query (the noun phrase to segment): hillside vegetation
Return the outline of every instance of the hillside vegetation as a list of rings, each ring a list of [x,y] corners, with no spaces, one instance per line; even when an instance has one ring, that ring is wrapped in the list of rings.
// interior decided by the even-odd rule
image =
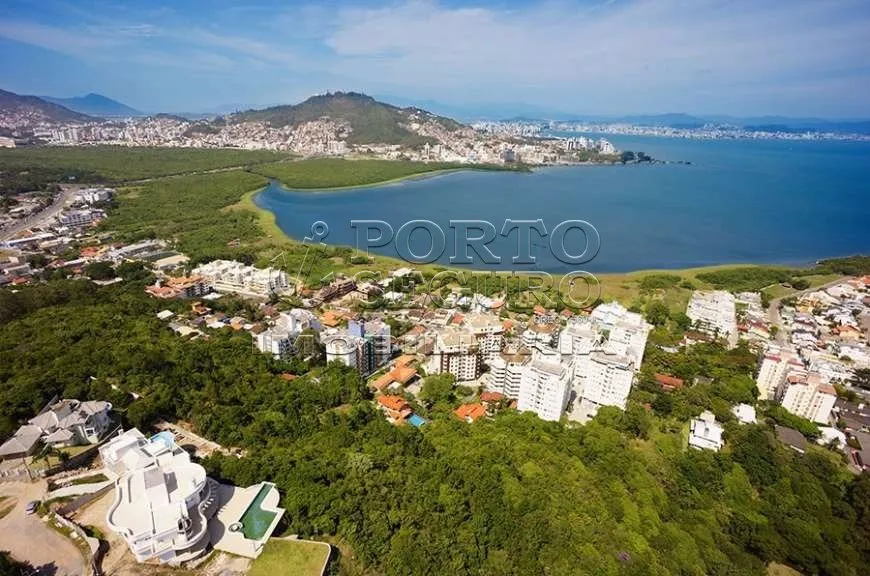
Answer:
[[[279,485],[288,532],[306,537],[338,537],[354,553],[339,560],[385,576],[420,574],[460,576],[595,575],[763,575],[769,561],[785,563],[807,574],[859,576],[870,559],[870,475],[851,476],[835,452],[811,445],[803,456],[778,443],[768,424],[739,426],[724,407],[737,400],[751,400],[754,355],[745,348],[728,351],[711,345],[672,358],[660,352],[650,359],[656,367],[677,361],[683,374],[705,374],[713,381],[669,395],[645,382],[634,391],[625,412],[605,407],[591,424],[571,427],[512,412],[470,425],[455,419],[449,406],[435,405],[424,414],[431,422],[421,429],[393,426],[372,406],[368,389],[353,370],[340,365],[320,366],[290,382],[279,375],[296,368],[251,351],[250,335],[227,330],[192,342],[174,335],[154,314],[166,305],[179,312],[186,304],[149,299],[137,281],[99,288],[84,280],[25,288],[15,293],[0,289],[0,358],[0,431],[4,436],[53,396],[105,399],[123,413],[126,424],[145,428],[157,418],[178,418],[192,423],[206,438],[247,449],[247,457],[213,455],[203,463],[214,477],[246,486],[267,479]],[[727,449],[717,453],[685,449],[685,422],[709,405],[725,420]]]
[[[429,114],[415,109],[404,109],[380,102],[369,96],[352,92],[346,93],[337,93],[314,96],[299,104],[280,106],[259,110],[252,110],[232,115],[230,120],[234,122],[256,121],[267,122],[274,127],[295,126],[327,117],[334,120],[347,122],[352,130],[346,141],[351,145],[362,144],[394,144],[411,147],[423,145],[427,142],[435,145],[436,140],[415,134],[403,126],[408,124],[412,113]],[[458,124],[448,119],[441,119],[443,125],[451,129],[459,128]]]

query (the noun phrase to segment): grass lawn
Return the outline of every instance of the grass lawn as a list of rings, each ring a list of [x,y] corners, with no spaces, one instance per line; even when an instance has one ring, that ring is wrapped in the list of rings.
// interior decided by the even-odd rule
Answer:
[[[329,554],[326,544],[307,541],[298,541],[272,538],[268,541],[263,552],[259,558],[254,561],[247,576],[320,576]]]

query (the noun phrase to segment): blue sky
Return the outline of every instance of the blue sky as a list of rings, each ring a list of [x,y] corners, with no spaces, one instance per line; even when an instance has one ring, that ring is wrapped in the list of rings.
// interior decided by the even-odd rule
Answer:
[[[255,106],[294,102],[326,90],[350,90],[465,106],[524,103],[556,111],[590,114],[678,112],[747,115],[773,114],[849,118],[870,116],[870,4],[867,0],[571,0],[528,2],[473,0],[324,1],[300,2],[217,0],[122,2],[118,0],[5,0],[0,7],[0,88],[25,93],[68,97],[96,91],[146,111],[202,111],[232,104]]]

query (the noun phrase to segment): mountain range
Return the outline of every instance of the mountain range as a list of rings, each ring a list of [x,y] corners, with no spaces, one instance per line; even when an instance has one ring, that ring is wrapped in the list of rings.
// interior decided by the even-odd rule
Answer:
[[[147,115],[118,101],[99,94],[90,93],[84,96],[67,98],[59,98],[48,96],[40,96],[41,99],[69,109],[82,114],[104,118],[145,116]]]
[[[692,115],[683,113],[613,116],[573,114],[526,104],[452,105],[430,100],[413,100],[392,96],[373,97],[353,92],[337,92],[312,97],[298,104],[275,106],[232,113],[224,117],[233,122],[264,121],[277,128],[288,126],[295,127],[302,123],[326,117],[344,122],[350,127],[348,143],[388,142],[408,145],[420,143],[421,135],[405,127],[419,117],[434,122],[451,131],[461,126],[454,118],[470,121],[479,119],[536,122],[561,121],[572,122],[619,123],[680,128],[700,127],[706,124],[727,124],[753,130],[780,131],[810,131],[870,134],[870,120],[834,120],[777,116],[738,117],[723,115]],[[119,101],[94,93],[79,97],[65,98],[28,96],[0,90],[0,115],[4,127],[42,122],[78,122],[127,117],[139,117],[145,114]],[[198,119],[205,125],[214,114],[184,114],[187,118]]]
[[[47,101],[35,96],[20,95],[0,89],[0,118],[4,118],[4,124],[22,124],[44,122],[80,122],[94,120],[90,116],[71,110],[63,106]],[[6,123],[6,119],[11,120]]]

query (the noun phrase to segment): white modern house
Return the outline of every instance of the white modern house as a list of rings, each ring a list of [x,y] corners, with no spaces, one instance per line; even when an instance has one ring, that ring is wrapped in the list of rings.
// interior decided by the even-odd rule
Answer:
[[[200,557],[208,551],[209,539],[208,521],[215,513],[219,505],[217,483],[207,477],[203,467],[192,462],[188,454],[174,443],[171,433],[163,432],[147,440],[138,429],[131,429],[118,436],[99,449],[105,468],[118,475],[115,485],[115,498],[106,516],[108,527],[123,537],[137,561],[142,562],[153,559],[174,565]]]
[[[722,437],[724,430],[721,425],[717,422],[714,415],[709,411],[704,411],[697,419],[693,419],[690,424],[689,446],[694,448],[719,451],[725,443]]]
[[[741,403],[732,408],[732,413],[739,422],[743,424],[753,424],[757,423],[757,417],[755,408],[748,404]]]

